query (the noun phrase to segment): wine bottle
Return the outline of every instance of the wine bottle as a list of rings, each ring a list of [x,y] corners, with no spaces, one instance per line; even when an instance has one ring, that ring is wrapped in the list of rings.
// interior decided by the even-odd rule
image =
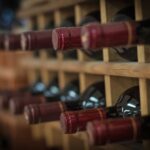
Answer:
[[[9,102],[12,97],[29,97],[32,95],[30,93],[23,90],[24,91],[21,90],[17,91],[13,91],[7,90],[0,93],[0,109],[4,109],[2,110],[8,109],[9,105]]]
[[[85,130],[86,124],[88,121],[97,120],[102,120],[107,118],[106,114],[104,110],[105,109],[99,108],[91,109],[76,111],[67,111],[61,114],[60,117],[61,129],[62,127],[63,132],[68,134],[75,133],[78,131],[82,131]]]
[[[148,37],[150,36],[149,32],[150,28],[150,20],[145,20],[141,21],[130,21],[116,22],[105,24],[101,24],[95,23],[89,24],[83,27],[81,32],[82,38],[82,44],[85,50],[86,49],[92,49],[94,52],[94,50],[99,48],[100,47],[116,47],[123,46],[127,45],[128,46],[136,44],[149,44],[150,42]]]
[[[28,99],[32,100],[32,98],[34,99],[36,95],[39,96],[44,93],[42,92],[45,90],[45,86],[43,82],[41,80],[39,76],[37,80],[33,85],[32,85],[29,87],[24,88],[17,91],[13,91],[7,90],[3,92],[0,96],[1,101],[0,102],[0,107],[4,109],[10,108],[9,109],[10,111],[14,113],[14,112],[18,112],[16,109],[16,111],[9,106],[10,104],[10,103],[14,103],[9,101],[14,101],[16,101],[14,102],[18,104],[16,105],[19,105],[19,103],[23,103],[22,101],[28,100]],[[17,103],[17,101],[18,101],[20,102]],[[13,104],[11,104],[11,105],[15,105]],[[25,100],[22,100],[23,99]]]
[[[127,21],[131,21],[135,20],[135,10],[134,6],[128,6],[130,7],[126,7],[120,10],[112,17],[110,21],[112,22]],[[125,46],[123,47],[113,47],[109,50],[113,49],[123,58],[130,61],[137,61],[137,48],[134,46]]]
[[[68,83],[62,91],[60,97],[59,102],[54,102],[42,104],[34,104],[26,106],[24,110],[25,117],[28,122],[28,123],[32,124],[49,121],[59,120],[59,117],[62,111],[63,112],[67,107],[77,110],[75,109],[79,109],[79,101],[80,97],[79,92],[79,81],[77,80],[72,80],[72,81]]]
[[[34,50],[41,49],[52,48],[52,44],[51,40],[52,32],[51,30],[44,30],[42,31],[35,31],[25,32],[21,34],[21,49],[24,50]]]
[[[22,113],[25,106],[31,104],[37,104],[44,103],[48,102],[57,101],[60,99],[60,90],[58,84],[58,80],[59,79],[55,78],[51,81],[50,82],[48,86],[46,87],[44,83],[42,82],[40,78],[32,85],[32,86],[29,91],[33,95],[22,97],[23,96],[12,97],[9,102],[9,108],[10,112],[14,114],[18,114]]]
[[[128,141],[137,141],[146,140],[150,139],[150,116],[145,116],[141,117],[134,117],[136,118],[130,117],[124,118],[110,119],[101,121],[97,121],[89,122],[87,125],[87,131],[89,139],[89,143],[92,145],[103,145],[111,143],[123,142]]]
[[[7,136],[3,134],[1,134],[0,137],[0,149],[5,150],[11,149],[12,147],[11,148],[12,145],[10,137]]]
[[[45,103],[45,98],[41,95],[28,96],[22,97],[23,95],[22,96],[18,96],[10,98],[9,103],[9,111],[13,114],[17,115],[22,113],[25,106],[27,105],[37,103],[35,104]]]
[[[59,101],[60,100],[61,92],[61,91],[59,87],[58,78],[56,77],[51,81],[50,82],[46,88],[43,93],[44,98],[45,96],[46,102]]]
[[[81,19],[80,26],[83,26],[89,23],[100,22],[101,21],[100,18],[100,12],[99,11],[95,11],[93,12],[92,12],[86,15],[83,19],[82,21]],[[88,51],[82,47],[81,50],[88,56],[97,60],[102,60],[103,59],[103,55],[101,49],[95,51],[89,50]],[[81,34],[80,35],[81,37]]]
[[[4,48],[4,35],[2,34],[0,34],[0,49],[3,50]]]
[[[4,37],[4,49],[7,50],[17,50],[21,48],[20,39],[20,34],[6,34]]]
[[[103,107],[105,106],[105,99],[104,84],[103,82],[99,82],[95,83],[88,87],[82,95],[83,96],[79,96],[79,84],[76,80],[76,84],[70,84],[70,86],[66,86],[66,87],[63,91],[61,97],[61,101],[47,104],[43,104],[37,105],[36,104],[32,105],[26,107],[24,111],[26,119],[27,119],[28,123],[33,124],[41,122],[54,121],[59,119],[61,112],[64,112],[68,110],[72,110],[72,111],[90,108],[94,108]]]
[[[60,27],[62,28],[57,28],[52,31],[52,40],[53,48],[56,50],[64,52],[67,51],[74,49],[78,49],[78,48],[82,49],[81,41],[80,37],[81,31],[81,27]],[[80,26],[81,26],[87,23],[92,22],[99,22],[99,12],[97,11],[90,13],[80,22]],[[95,52],[97,51],[91,51],[83,50],[84,53],[89,56],[94,58],[98,58],[98,59],[102,58],[102,56],[101,51]]]
[[[139,102],[138,86],[136,86],[129,89],[122,94],[118,100],[118,101],[115,106],[105,108],[89,109],[82,110],[78,111],[67,111],[61,114],[60,118],[60,122],[64,133],[76,133],[74,132],[85,130],[87,122],[89,121],[96,120],[100,120],[108,118],[124,117],[131,116],[138,116],[140,115]],[[93,101],[95,100],[94,98]]]
[[[31,91],[32,94],[35,95],[39,94],[43,94],[43,93],[46,89],[46,87],[42,80],[40,75],[38,73],[37,78],[37,80],[33,83],[34,84],[30,86],[32,87],[28,90]]]

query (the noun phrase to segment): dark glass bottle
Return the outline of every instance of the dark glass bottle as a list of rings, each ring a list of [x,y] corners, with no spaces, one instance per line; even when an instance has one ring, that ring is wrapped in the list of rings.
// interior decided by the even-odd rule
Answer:
[[[12,148],[11,145],[11,140],[8,136],[0,135],[0,149],[3,150],[8,150]]]
[[[96,105],[96,109],[88,109],[77,111],[67,111],[61,114],[60,119],[62,128],[65,133],[76,133],[74,132],[85,130],[86,126],[86,124],[88,121],[97,120],[102,120],[108,118],[126,117],[129,116],[139,116],[140,114],[140,109],[139,107],[140,103],[139,98],[139,94],[138,87],[136,86],[134,87],[133,87],[124,92],[119,98],[115,106],[104,108],[97,108],[98,106]],[[98,98],[98,96],[96,100],[92,95],[91,97],[92,101],[97,102]],[[99,97],[102,98],[102,106],[104,106],[104,97],[102,96]],[[90,104],[92,107],[93,105],[92,103],[92,105]]]
[[[53,37],[51,37],[52,31],[50,30],[45,30],[41,31],[33,31],[25,32],[21,34],[21,49],[24,50],[34,50],[43,49],[52,48],[51,38]]]
[[[95,83],[88,87],[85,91],[81,96],[81,103],[82,109],[98,108],[99,107],[105,108],[106,106],[105,95],[105,91],[104,82],[99,82]]]
[[[131,7],[124,8],[119,11],[113,16],[111,20],[112,22],[125,21],[131,21],[135,20],[135,8],[133,6],[129,6]],[[111,49],[115,49],[116,52],[123,58],[127,60],[133,61],[137,61],[137,50],[135,46],[126,46],[124,47],[114,47]]]
[[[42,81],[40,76],[39,75],[37,79],[33,85],[26,90],[26,92],[17,94],[18,95],[10,96],[10,98],[8,100],[9,111],[13,114],[21,114],[23,111],[24,106],[28,104],[41,103],[45,102],[45,100],[42,95],[43,95],[44,91],[46,90],[46,86],[45,85]]]
[[[42,94],[43,94],[43,93],[46,89],[46,87],[42,80],[40,75],[38,75],[37,79],[31,86],[30,90],[33,95]]]
[[[133,21],[135,19],[135,15],[134,8],[135,7],[132,6],[124,8],[119,11],[112,17],[110,21],[113,22],[129,21]],[[132,61],[136,61],[137,59],[137,54],[136,47],[134,46],[130,46],[130,48],[127,44],[127,46],[121,47],[114,47],[111,49],[115,49],[118,54],[122,57],[128,60]],[[88,51],[98,51],[98,48],[100,47],[102,47],[97,45],[97,48],[95,49],[90,50],[90,48],[94,48],[92,46],[92,43],[95,43],[91,41],[92,42],[88,44],[86,41],[86,37],[91,36],[95,37],[94,36],[96,30],[94,31],[93,29],[94,33],[93,31],[92,35],[90,31],[90,35],[87,33],[83,34],[86,36],[82,36],[82,41],[84,41],[85,45],[89,45],[87,47],[83,45],[84,48]],[[120,35],[124,33],[121,33],[117,36],[120,36],[113,39],[115,40],[116,40],[122,37],[122,36]],[[104,44],[104,42],[102,41],[105,36],[103,37],[102,38],[100,42],[102,44]],[[111,28],[107,31],[111,33]],[[109,39],[107,39],[107,36],[106,39],[107,40],[109,41]],[[107,42],[105,46],[107,47]],[[104,31],[102,30],[101,30],[99,31]],[[113,36],[111,37],[113,38]],[[91,46],[89,46],[90,44]],[[111,40],[110,41],[111,43]]]
[[[9,102],[11,98],[16,97],[29,97],[32,95],[28,92],[26,92],[28,91],[23,89],[22,91],[22,89],[18,91],[12,91],[6,90],[0,93],[0,109],[3,110],[1,109],[5,110],[8,109],[9,105]]]
[[[26,106],[24,110],[25,116],[25,117],[30,124],[38,123],[43,122],[50,121],[59,120],[59,117],[61,113],[62,112],[69,107],[76,110],[77,109],[79,109],[79,101],[80,97],[79,90],[79,82],[78,80],[74,80],[70,82],[69,82],[61,93],[60,98],[55,100],[59,100],[59,102],[55,102],[40,104],[35,104]]]
[[[78,80],[74,80],[70,82],[67,84],[67,85],[61,93],[60,100],[63,102],[78,101],[80,99],[80,95],[79,92],[80,94],[79,87],[79,81]]]
[[[18,114],[22,113],[25,106],[31,104],[37,104],[49,102],[55,101],[59,101],[60,99],[60,91],[58,83],[58,81],[57,77],[52,80],[46,88],[45,84],[42,81],[40,77],[39,77],[37,81],[33,84],[29,90],[31,94],[24,97],[21,97],[22,95],[16,97],[12,97],[10,101],[9,102],[9,107],[10,111],[14,114]]]
[[[63,91],[61,97],[61,102],[57,102],[48,104],[32,105],[26,107],[25,110],[25,115],[26,117],[28,122],[32,124],[41,122],[50,121],[59,120],[60,114],[68,110],[72,110],[72,111],[90,108],[94,108],[103,107],[105,106],[105,99],[104,84],[103,82],[99,82],[95,83],[88,87],[81,97],[80,98],[79,91],[79,85],[78,81],[71,82]],[[31,111],[32,109],[32,113]]]
[[[137,141],[146,140],[150,139],[150,116],[144,116],[139,118],[135,117],[136,118],[131,117],[122,119],[123,118],[117,119],[110,119],[102,121],[97,121],[89,122],[87,125],[87,130],[89,139],[89,143],[92,145],[103,145],[113,143],[129,141]]]
[[[97,23],[89,24],[83,27],[81,32],[82,38],[82,44],[84,48],[88,50],[91,49],[94,51],[100,47],[122,47],[126,46],[126,48],[121,49],[122,48],[117,48],[117,52],[118,51],[120,50],[119,55],[129,60],[135,61],[137,58],[136,52],[136,48],[127,48],[128,47],[137,44],[148,44],[150,43],[149,39],[150,33],[149,35],[150,27],[150,20],[144,20],[142,21],[127,21],[112,23],[105,24],[101,24],[101,25]],[[131,49],[131,53],[130,55],[130,51]]]
[[[59,101],[60,100],[61,92],[60,88],[59,87],[58,79],[56,76],[49,84],[46,88],[43,93],[44,98],[45,96],[46,102]]]
[[[4,37],[4,49],[7,50],[17,50],[21,48],[20,35],[21,34],[6,34]]]
[[[2,99],[2,103],[3,105],[5,104],[13,114],[17,114],[21,112],[22,110],[22,108],[25,103],[29,103],[29,102],[31,103],[36,102],[35,99],[41,99],[42,97],[43,92],[46,90],[46,86],[45,85],[42,81],[41,77],[37,71],[38,76],[37,74],[37,80],[29,87],[23,88],[25,89],[21,89],[18,91],[13,91],[5,92],[7,93],[3,95]],[[39,101],[41,100],[36,100]]]
[[[82,49],[80,34],[81,34],[81,27],[64,27],[60,28],[57,28],[53,30],[52,35],[52,41],[54,49],[60,51],[65,52],[70,50],[79,48]],[[83,19],[80,23],[79,26],[81,26],[87,23],[94,22],[99,22],[100,18],[99,13],[99,11],[95,11],[95,12],[90,13],[86,16]],[[102,52],[100,51],[87,51],[86,49],[82,51],[87,55],[96,59],[102,59]]]
[[[80,25],[81,26],[83,26],[89,23],[100,22],[100,12],[99,11],[95,11],[93,12],[92,12],[88,14],[81,20]],[[90,57],[98,60],[102,60],[103,59],[103,55],[101,49],[93,51],[92,50],[88,50],[88,51],[85,49],[81,48],[81,49],[84,53]]]

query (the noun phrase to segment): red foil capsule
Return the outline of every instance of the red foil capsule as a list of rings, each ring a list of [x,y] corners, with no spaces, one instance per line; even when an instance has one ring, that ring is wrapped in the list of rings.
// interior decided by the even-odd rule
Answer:
[[[71,111],[65,112],[61,114],[60,119],[61,126],[65,134],[66,133],[74,133],[78,131],[82,131],[86,129],[86,125],[88,121],[97,120],[101,120],[106,119],[106,113],[104,109],[98,108],[96,109],[90,109],[78,111]]]
[[[65,111],[66,108],[65,107],[63,104],[64,103],[58,102],[50,102],[52,103],[39,104],[35,104],[26,106],[24,109],[24,114],[25,118],[29,124],[34,124],[43,122],[52,121],[59,120],[60,114]]]
[[[80,36],[81,32],[81,27],[64,27],[60,28],[57,28],[52,31],[52,40],[53,48],[56,50],[64,51],[65,50],[77,48],[81,48],[82,44],[81,46],[81,40]]]
[[[21,114],[23,111],[25,106],[31,104],[36,104],[43,103],[45,102],[45,98],[42,96],[37,96],[27,95],[23,97],[22,96],[14,97],[11,98],[9,102],[9,109],[12,114]]]
[[[30,95],[31,94],[27,92],[23,92],[11,91],[7,91],[0,93],[0,108],[3,109],[7,109],[9,106],[9,102],[12,97],[25,96]]]
[[[125,21],[127,22],[117,22],[105,24],[93,23],[91,23],[82,27],[81,34],[82,45],[84,49],[95,49],[105,47],[111,47],[127,45],[131,45],[136,43],[137,41],[136,27],[136,23],[134,22],[129,22]]]
[[[43,31],[36,31],[26,32],[22,34],[21,35],[21,46],[22,50],[30,50],[43,49],[52,48],[52,31],[50,30],[47,30]]]
[[[0,36],[0,49],[4,49],[4,35],[2,33]]]
[[[6,50],[17,50],[21,48],[20,37],[20,35],[18,34],[12,34],[8,35],[5,35],[4,42],[5,51]]]
[[[87,131],[89,138],[89,143],[92,145],[104,145],[110,143],[119,142],[135,140],[140,136],[140,123],[138,119],[136,118],[128,118],[124,119],[120,118],[122,119],[112,119],[101,121],[97,121],[89,122],[87,125]]]

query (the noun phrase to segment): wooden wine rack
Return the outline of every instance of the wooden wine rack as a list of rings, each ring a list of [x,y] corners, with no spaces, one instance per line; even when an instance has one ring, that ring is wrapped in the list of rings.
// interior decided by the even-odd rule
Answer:
[[[76,51],[78,56],[77,60],[68,60],[64,59],[64,55],[61,53],[57,53],[57,58],[48,58],[46,50],[42,50],[40,54],[40,58],[30,58],[22,59],[21,63],[21,67],[27,68],[28,72],[29,82],[32,83],[36,78],[36,70],[40,70],[43,80],[47,84],[53,77],[58,74],[60,87],[62,88],[73,78],[78,78],[80,82],[80,91],[81,93],[91,84],[96,81],[104,80],[106,92],[106,102],[107,106],[111,106],[115,104],[118,97],[124,91],[130,87],[135,85],[139,85],[140,91],[141,107],[141,111],[142,115],[150,114],[150,99],[149,101],[150,93],[150,85],[149,81],[150,75],[150,46],[137,46],[137,51],[138,57],[136,62],[131,62],[126,60],[122,58],[114,51],[107,48],[103,49],[103,61],[96,61],[86,56],[79,50]],[[109,21],[114,14],[119,10],[129,5],[135,5],[135,12],[136,20],[146,19],[150,17],[149,8],[150,4],[150,0],[97,0],[93,1],[87,0],[49,0],[46,4],[30,6],[29,10],[24,8],[23,10],[18,13],[18,16],[24,18],[28,19],[30,21],[29,25],[32,29],[32,17],[36,18],[39,29],[44,29],[44,28],[48,20],[54,20],[56,26],[59,26],[64,19],[73,14],[74,14],[76,23],[78,25],[82,18],[89,12],[95,10],[99,10],[101,18],[100,17],[101,23],[105,23]],[[58,122],[51,123],[47,123],[33,126],[32,131],[34,137],[38,139],[44,137],[49,147],[54,146],[62,147],[65,150],[72,150],[77,149],[81,150],[98,149],[133,149],[133,144],[116,144],[108,145],[101,147],[90,147],[88,143],[86,132],[81,132],[71,135],[64,135],[61,130]],[[143,149],[149,149],[150,145],[149,141],[143,141],[142,146]]]

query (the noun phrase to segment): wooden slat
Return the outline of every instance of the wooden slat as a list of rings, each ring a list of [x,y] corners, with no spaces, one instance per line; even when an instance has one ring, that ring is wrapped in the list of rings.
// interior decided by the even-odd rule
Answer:
[[[38,14],[44,13],[48,12],[53,11],[59,8],[69,7],[79,3],[85,2],[85,1],[87,2],[91,0],[57,0],[57,2],[55,1],[51,1],[48,3],[42,6],[38,6],[31,9],[29,9],[22,11],[20,9],[20,12],[18,12],[18,17],[20,18],[24,18],[37,15]]]
[[[61,62],[61,63],[56,60],[52,60],[50,61],[46,61],[44,65],[43,63],[43,67],[44,67],[51,71],[56,71],[61,70],[66,72],[75,73],[84,72],[89,74],[102,75],[120,76],[136,78],[145,78],[150,79],[150,64],[148,63],[124,62],[119,63],[117,62],[109,63],[111,62],[106,63],[108,62],[82,62],[70,60],[65,61]],[[23,60],[22,62],[22,66],[29,68],[40,68],[40,62],[35,59],[28,59],[28,62],[27,60]]]

